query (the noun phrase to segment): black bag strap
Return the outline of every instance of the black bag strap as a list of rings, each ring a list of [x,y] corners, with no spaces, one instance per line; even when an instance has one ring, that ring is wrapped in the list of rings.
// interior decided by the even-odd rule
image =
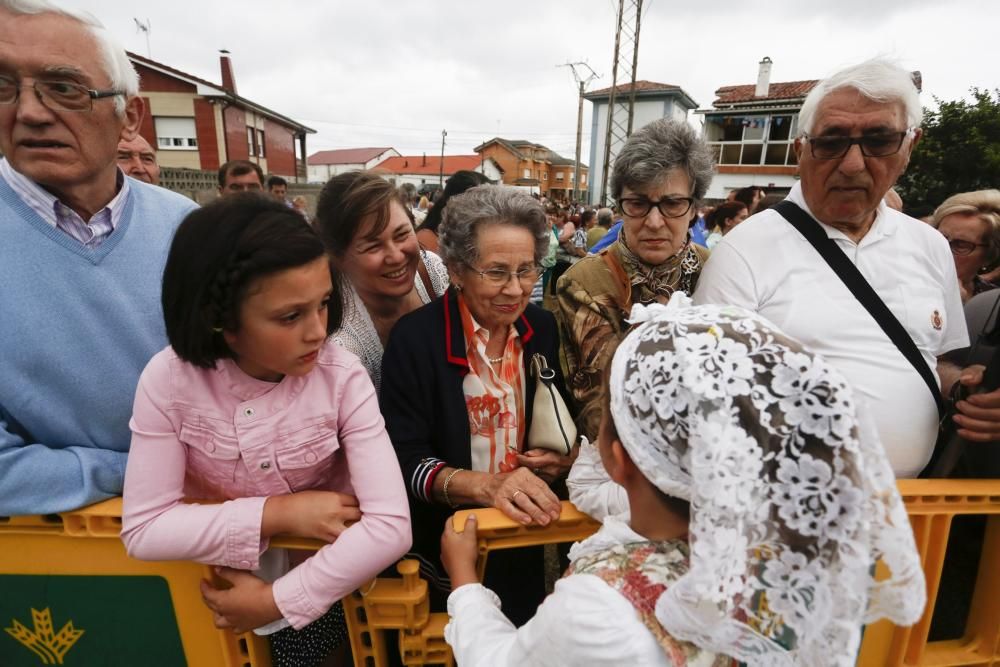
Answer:
[[[854,264],[840,248],[834,239],[829,238],[821,226],[812,217],[791,201],[783,200],[772,208],[783,216],[811,244],[848,288],[861,305],[865,308],[884,332],[925,381],[935,401],[941,418],[946,414],[945,404],[935,376],[907,331],[874,290]]]

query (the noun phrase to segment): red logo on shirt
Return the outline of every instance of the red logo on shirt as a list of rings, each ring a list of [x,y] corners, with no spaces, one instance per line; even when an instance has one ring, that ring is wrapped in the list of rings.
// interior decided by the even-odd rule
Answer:
[[[935,330],[942,330],[943,320],[939,311],[935,309],[931,317],[931,324]]]

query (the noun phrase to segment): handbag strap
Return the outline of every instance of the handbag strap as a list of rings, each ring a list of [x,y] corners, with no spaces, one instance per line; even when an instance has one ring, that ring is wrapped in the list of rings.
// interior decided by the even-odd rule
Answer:
[[[934,399],[941,419],[947,413],[937,380],[910,335],[854,264],[840,248],[834,239],[829,238],[820,225],[796,204],[786,199],[773,207],[784,218],[810,243],[873,318],[887,336],[922,377]]]
[[[534,353],[531,358],[531,365],[532,375],[538,380],[542,380],[541,371],[548,367],[546,358],[540,353]]]

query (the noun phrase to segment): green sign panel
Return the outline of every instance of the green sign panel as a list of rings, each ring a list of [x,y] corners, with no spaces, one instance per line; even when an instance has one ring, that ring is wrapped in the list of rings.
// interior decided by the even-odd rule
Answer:
[[[65,665],[69,667],[185,667],[186,662],[167,582],[162,577],[140,576],[0,575],[0,664],[4,667],[37,667],[41,665]]]

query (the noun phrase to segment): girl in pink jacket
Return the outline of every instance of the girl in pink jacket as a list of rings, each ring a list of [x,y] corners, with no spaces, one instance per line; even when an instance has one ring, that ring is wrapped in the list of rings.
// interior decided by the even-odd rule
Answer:
[[[275,665],[312,665],[323,661],[346,634],[340,600],[400,558],[411,545],[408,505],[401,474],[367,373],[356,357],[326,339],[339,326],[340,304],[320,238],[295,211],[261,196],[226,198],[191,213],[177,231],[165,268],[162,301],[169,345],[149,362],[140,379],[130,426],[133,434],[125,481],[122,538],[130,555],[143,560],[190,559],[219,566],[216,572],[233,586],[223,591],[203,581],[202,594],[219,627],[270,634]],[[285,551],[268,548],[269,539],[278,533],[317,538],[329,543],[293,568]]]

